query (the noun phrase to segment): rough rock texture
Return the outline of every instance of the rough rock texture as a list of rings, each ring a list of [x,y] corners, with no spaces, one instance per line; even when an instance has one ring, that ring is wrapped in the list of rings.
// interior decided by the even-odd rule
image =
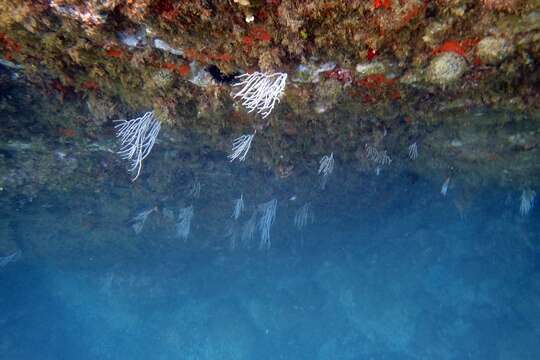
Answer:
[[[487,105],[525,110],[538,107],[538,75],[534,65],[540,58],[538,45],[540,1],[385,1],[274,1],[241,3],[201,1],[179,2],[166,0],[60,1],[0,0],[0,50],[5,59],[25,66],[24,73],[33,81],[41,83],[64,96],[74,93],[82,98],[96,92],[105,97],[114,97],[116,102],[139,108],[166,107],[176,123],[180,122],[175,114],[188,102],[203,108],[197,111],[204,117],[207,105],[222,112],[231,112],[228,84],[202,80],[200,71],[213,64],[224,74],[255,70],[293,72],[299,64],[335,62],[336,67],[321,74],[323,78],[334,78],[350,89],[340,97],[343,106],[363,102],[363,107],[375,108],[382,103],[400,107],[411,115],[426,96],[436,95],[438,105],[460,97],[481,106]],[[443,54],[458,54],[470,65],[467,76],[457,81],[452,88],[432,88],[421,82],[431,78],[422,75],[435,58],[448,57]],[[320,86],[297,85],[306,88],[304,96],[319,98]],[[369,71],[354,72],[356,64],[373,62],[386,66],[371,66]],[[416,73],[420,83],[414,86],[400,78]],[[396,80],[395,90],[385,91],[387,79]],[[303,112],[320,113],[319,106],[303,107]],[[508,95],[501,83],[508,84],[518,97]],[[174,82],[161,68],[176,73],[179,79]],[[286,102],[294,102],[294,97],[288,97]],[[434,81],[446,86],[446,82]]]
[[[450,52],[445,52],[433,58],[427,70],[427,80],[431,83],[443,86],[449,85],[459,80],[466,71],[467,69],[467,64],[465,59],[461,56]]]
[[[242,188],[254,204],[275,196],[294,210],[292,197],[323,203],[325,198],[318,190],[317,168],[320,157],[333,152],[336,159],[336,181],[345,194],[358,188],[357,178],[365,179],[365,186],[382,187],[387,183],[422,177],[436,184],[434,192],[450,176],[454,187],[468,200],[479,186],[504,186],[514,191],[539,185],[540,77],[540,1],[407,0],[375,1],[273,1],[67,0],[0,0],[0,192],[7,198],[24,203],[49,193],[80,191],[90,198],[118,187],[119,217],[130,218],[128,210],[142,205],[181,206],[192,181],[201,180],[205,197],[223,199],[213,208],[200,209],[209,219],[207,232],[218,236],[215,224],[224,222],[223,210]],[[131,117],[153,108],[163,125],[158,142],[146,161],[141,178],[133,185],[118,154],[112,120]],[[233,75],[256,70],[286,72],[289,76],[282,100],[267,119],[248,113],[230,97]],[[257,129],[257,135],[245,165],[231,164],[225,159],[234,138]],[[381,168],[367,157],[366,144],[391,156],[392,164]],[[414,143],[418,144],[419,159],[410,160],[407,148]],[[326,208],[351,205],[338,199]],[[249,190],[249,185],[264,183],[268,186]],[[91,225],[92,214],[80,220]],[[136,192],[138,201],[128,196]]]
[[[477,55],[482,62],[486,64],[492,65],[496,65],[500,63],[513,54],[515,50],[514,45],[505,38],[501,38],[490,36],[484,38],[478,43],[477,48]]]

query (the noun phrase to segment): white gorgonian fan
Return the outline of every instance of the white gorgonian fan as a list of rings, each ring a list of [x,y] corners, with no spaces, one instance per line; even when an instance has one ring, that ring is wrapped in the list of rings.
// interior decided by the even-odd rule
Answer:
[[[265,119],[272,111],[276,103],[280,101],[285,89],[287,77],[287,73],[276,73],[270,74],[259,72],[253,73],[240,75],[235,78],[238,81],[231,86],[236,87],[242,87],[239,91],[233,94],[233,99],[240,98],[244,107],[250,112],[255,111]]]
[[[157,211],[157,207],[153,207],[153,208],[146,210],[143,211],[137,214],[132,220],[132,227],[134,231],[136,234],[140,234],[142,231],[145,223],[149,215],[155,211]]]
[[[260,249],[268,249],[271,247],[270,234],[270,229],[275,219],[276,212],[277,206],[277,199],[273,199],[269,201],[258,206],[258,209],[261,214],[261,216],[258,223],[258,227],[260,232],[261,240],[259,246]]]
[[[306,203],[300,208],[296,211],[294,221],[296,227],[300,230],[302,230],[308,223],[312,223],[314,220],[314,216],[312,211],[311,210],[311,205],[308,201],[308,203]]]
[[[196,199],[200,197],[201,189],[201,185],[200,181],[194,181],[191,185],[191,186],[188,192],[188,196]]]
[[[326,155],[321,158],[319,162],[319,165],[318,174],[321,175],[321,183],[320,185],[323,190],[325,189],[326,185],[329,175],[333,172],[334,168],[334,162],[333,151],[330,155]]]
[[[408,155],[411,160],[415,160],[418,156],[418,147],[416,142],[412,143],[414,144],[409,145],[408,150]]]
[[[520,212],[521,216],[527,216],[534,206],[534,201],[536,196],[536,192],[530,189],[527,189],[522,192],[520,199]]]
[[[247,248],[249,248],[254,236],[257,224],[257,210],[255,210],[252,214],[248,221],[243,224],[242,228],[241,237],[242,245]]]
[[[190,234],[191,222],[194,215],[194,211],[193,206],[188,206],[190,207],[181,208],[179,211],[176,226],[176,231],[178,236],[184,240],[186,240]]]
[[[9,255],[4,256],[0,256],[0,268],[5,266],[12,262],[13,262],[20,258],[21,254],[21,250],[17,250]]]
[[[319,164],[319,168],[318,173],[321,174],[326,177],[332,173],[334,168],[334,161],[333,152],[329,155],[325,155],[320,159]]]
[[[244,208],[244,206],[243,193],[240,198],[234,200],[234,207],[232,217],[235,219],[233,220],[238,220]]]
[[[132,181],[135,181],[140,175],[143,160],[150,154],[160,130],[161,126],[160,121],[155,117],[155,113],[152,111],[146,113],[141,117],[129,120],[116,120],[120,123],[114,127],[117,132],[116,136],[120,139],[121,148],[118,153],[122,158],[131,162],[129,170],[134,176]]]
[[[386,150],[382,151],[377,150],[376,148],[370,145],[366,144],[365,147],[368,159],[380,165],[389,165],[392,161]]]
[[[228,157],[231,162],[237,159],[240,161],[244,161],[249,151],[254,137],[256,133],[256,130],[253,134],[249,134],[243,135],[237,138],[233,141],[232,152]]]
[[[441,195],[446,196],[448,191],[449,186],[451,178],[449,177],[448,177],[443,184],[440,191]]]

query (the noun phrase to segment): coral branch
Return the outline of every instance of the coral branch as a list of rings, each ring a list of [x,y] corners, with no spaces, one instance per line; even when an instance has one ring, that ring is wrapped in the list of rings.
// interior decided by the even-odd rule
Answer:
[[[269,74],[258,72],[240,75],[236,77],[237,83],[233,84],[234,87],[242,87],[239,91],[233,95],[233,99],[240,98],[242,101],[242,105],[250,112],[257,110],[257,113],[261,114],[265,119],[271,112],[284,93],[287,77],[287,73],[277,73]]]
[[[232,163],[235,159],[239,159],[239,161],[244,161],[250,149],[252,141],[256,133],[255,131],[253,134],[243,135],[237,138],[233,142],[232,153],[228,157]]]
[[[193,206],[188,206],[190,207],[180,208],[178,216],[176,226],[176,230],[177,234],[181,239],[186,240],[190,234],[191,222],[194,215],[194,211]]]
[[[119,124],[114,127],[118,130],[116,136],[121,140],[121,148],[118,153],[122,158],[131,162],[131,166],[129,171],[135,175],[132,181],[134,181],[139,177],[142,166],[142,162],[150,153],[154,145],[161,126],[159,120],[157,120],[153,111],[145,113],[142,117],[129,120],[118,120]]]
[[[314,217],[313,213],[311,209],[311,204],[308,202],[296,211],[294,221],[296,227],[300,230],[302,230],[308,223],[312,223],[314,221]]]
[[[534,206],[534,201],[536,196],[536,192],[530,189],[527,189],[522,192],[520,199],[520,214],[523,216],[527,216]]]
[[[269,249],[271,245],[270,236],[270,229],[275,219],[276,212],[277,206],[277,199],[273,199],[265,203],[259,205],[258,209],[262,214],[259,220],[258,226],[261,236],[261,240],[259,246],[260,249]]]
[[[234,201],[234,208],[232,216],[235,219],[233,220],[238,220],[244,208],[244,204],[243,195],[242,193],[241,197],[235,200]]]
[[[334,168],[334,162],[333,151],[329,156],[327,155],[324,156],[320,159],[319,163],[319,167],[318,174],[322,175],[321,180],[321,189],[325,189],[328,177],[333,172]]]
[[[411,160],[415,160],[418,156],[418,147],[416,142],[412,143],[414,144],[409,145],[408,150],[408,155]]]

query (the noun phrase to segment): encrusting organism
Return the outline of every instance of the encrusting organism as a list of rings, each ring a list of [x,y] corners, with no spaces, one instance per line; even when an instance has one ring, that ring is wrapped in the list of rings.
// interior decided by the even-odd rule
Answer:
[[[258,72],[240,75],[236,77],[237,82],[232,85],[234,87],[242,87],[239,91],[233,94],[233,99],[239,98],[242,100],[242,104],[250,113],[254,111],[262,115],[262,118],[266,118],[272,111],[276,103],[280,101],[285,89],[287,77],[287,73],[276,73],[270,74]]]
[[[86,25],[91,26],[95,26],[104,24],[107,19],[107,15],[99,13],[95,7],[91,3],[87,6],[81,5],[74,5],[66,4],[62,1],[55,0],[51,0],[49,3],[50,8],[57,14],[63,16],[79,21]]]
[[[237,159],[240,161],[244,161],[249,151],[254,137],[256,132],[252,134],[243,135],[237,138],[233,141],[232,152],[228,157],[231,162]]]
[[[160,121],[155,117],[155,113],[152,111],[144,114],[143,116],[129,120],[116,120],[120,123],[115,126],[117,132],[116,136],[120,139],[121,148],[118,153],[122,159],[129,160],[131,163],[129,170],[134,176],[132,181],[135,181],[140,175],[143,160],[150,154],[160,130],[161,126]]]

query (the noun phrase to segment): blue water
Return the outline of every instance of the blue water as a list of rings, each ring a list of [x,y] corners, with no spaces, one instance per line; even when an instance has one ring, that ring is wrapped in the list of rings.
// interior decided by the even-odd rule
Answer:
[[[19,260],[0,268],[0,358],[5,359],[391,359],[540,359],[540,212],[535,208],[527,217],[519,216],[518,195],[503,189],[480,192],[462,213],[454,206],[452,190],[443,198],[434,184],[393,190],[399,194],[391,203],[378,208],[360,205],[326,216],[324,208],[315,207],[317,221],[301,235],[291,229],[290,220],[278,216],[273,229],[273,246],[268,252],[215,246],[199,247],[147,231],[137,237],[124,231],[116,241],[137,248],[129,253],[123,246],[91,245],[89,231],[114,238],[114,231],[107,232],[107,218],[97,215],[97,228],[44,235],[44,229],[62,229],[55,219],[67,221],[77,199],[47,205],[47,218],[40,219],[44,204],[26,204],[10,215],[15,240],[24,253]],[[33,237],[50,242],[54,256],[27,240]]]

